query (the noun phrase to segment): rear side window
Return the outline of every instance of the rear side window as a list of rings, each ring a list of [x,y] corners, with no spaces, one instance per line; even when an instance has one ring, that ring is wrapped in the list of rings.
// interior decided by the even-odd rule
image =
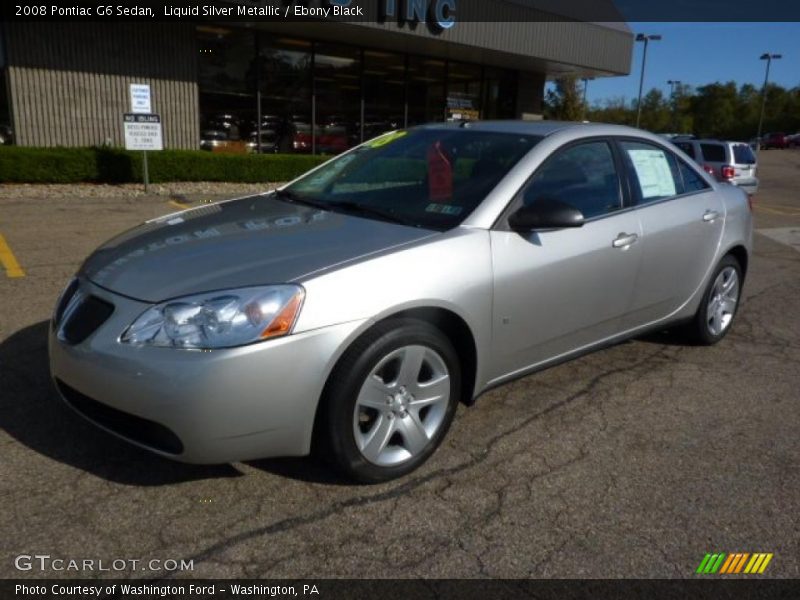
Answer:
[[[621,146],[630,170],[634,176],[633,182],[637,198],[637,204],[652,202],[677,195],[682,192],[682,183],[675,157],[669,152],[655,145],[639,142],[622,141]]]
[[[709,188],[708,183],[693,169],[689,165],[678,159],[678,167],[683,181],[684,193],[687,193],[699,191]]]
[[[675,144],[691,158],[696,159],[693,145],[691,143],[683,142],[679,142]]]
[[[733,146],[734,163],[739,164],[756,164],[756,158],[750,147],[745,144],[737,144]]]
[[[705,161],[722,163],[727,162],[725,148],[722,144],[700,144],[704,162]]]

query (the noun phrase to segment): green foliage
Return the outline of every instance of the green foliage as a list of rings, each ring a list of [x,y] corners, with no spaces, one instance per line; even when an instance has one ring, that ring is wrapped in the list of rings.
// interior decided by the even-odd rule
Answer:
[[[671,130],[672,112],[671,107],[664,97],[661,91],[654,88],[649,91],[642,99],[642,113],[640,126],[644,129],[657,132],[663,132]]]
[[[544,112],[546,118],[564,121],[582,121],[584,118],[585,109],[582,98],[582,94],[579,88],[578,79],[574,76],[566,76],[555,80],[555,89],[547,92],[545,100]]]
[[[141,182],[143,170],[142,153],[106,148],[37,148],[2,146],[0,150],[0,182],[29,183],[75,183],[82,182],[115,183]],[[325,161],[328,157],[304,155],[252,155],[218,154],[203,151],[166,150],[148,153],[149,180],[154,183],[174,181],[218,181],[264,183],[288,181]]]
[[[688,85],[676,86],[674,97],[665,97],[658,89],[653,89],[643,97],[641,127],[654,132],[691,133],[703,137],[714,137],[722,139],[749,140],[756,136],[762,101],[762,91],[751,84],[745,84],[738,87],[734,82],[718,83],[698,87],[694,92]],[[788,89],[770,83],[768,87],[763,132],[778,131],[793,133],[800,131],[800,87]],[[633,125],[636,117],[636,102],[627,104],[622,97],[591,107],[587,117],[589,121]]]
[[[57,183],[66,183],[98,180],[98,169],[94,150],[85,148],[66,149],[62,148],[33,148],[10,146],[0,146],[0,182]]]

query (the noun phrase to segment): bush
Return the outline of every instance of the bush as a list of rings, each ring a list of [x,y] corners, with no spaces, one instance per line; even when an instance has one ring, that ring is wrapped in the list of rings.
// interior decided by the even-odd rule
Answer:
[[[36,148],[5,146],[0,148],[0,182],[27,183],[125,183],[142,181],[143,165],[142,152],[108,148]],[[219,154],[202,151],[180,150],[166,150],[148,153],[149,180],[154,183],[174,181],[218,181],[259,183],[287,181],[324,162],[328,157],[304,155],[253,155]]]
[[[41,183],[69,183],[100,180],[95,150],[87,148],[31,148],[11,146],[1,146],[0,151],[0,182]]]

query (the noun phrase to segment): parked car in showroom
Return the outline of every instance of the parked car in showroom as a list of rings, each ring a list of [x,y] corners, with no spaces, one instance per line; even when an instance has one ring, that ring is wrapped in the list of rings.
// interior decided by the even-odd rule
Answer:
[[[200,150],[213,151],[222,147],[229,143],[228,135],[225,131],[219,130],[201,130]]]
[[[258,133],[252,133],[249,140],[247,143],[247,151],[253,153],[277,153],[279,150],[280,137],[274,130],[262,130],[260,136],[260,144]]]
[[[696,162],[708,173],[715,177],[717,181],[730,183],[741,188],[751,195],[757,194],[759,181],[756,175],[757,171],[757,158],[749,144],[743,142],[725,141],[710,139],[672,140],[674,144]]]
[[[14,136],[12,127],[7,123],[0,123],[0,145],[12,145],[14,142]]]
[[[50,368],[57,388],[70,407],[102,428],[165,457],[198,464],[318,453],[351,478],[364,482],[384,481],[412,472],[429,458],[447,433],[459,402],[471,405],[487,389],[565,360],[653,330],[680,328],[698,344],[716,344],[732,329],[751,255],[752,217],[745,192],[734,186],[718,183],[659,136],[621,126],[548,122],[476,122],[432,125],[386,133],[327,162],[276,191],[198,207],[151,220],[108,241],[87,258],[56,304],[49,337]]]

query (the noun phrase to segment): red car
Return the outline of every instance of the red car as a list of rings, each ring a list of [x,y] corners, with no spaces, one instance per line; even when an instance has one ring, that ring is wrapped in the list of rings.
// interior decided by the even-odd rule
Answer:
[[[788,143],[786,135],[783,133],[768,133],[762,138],[761,145],[761,149],[769,149],[773,148],[784,149],[788,147]]]

